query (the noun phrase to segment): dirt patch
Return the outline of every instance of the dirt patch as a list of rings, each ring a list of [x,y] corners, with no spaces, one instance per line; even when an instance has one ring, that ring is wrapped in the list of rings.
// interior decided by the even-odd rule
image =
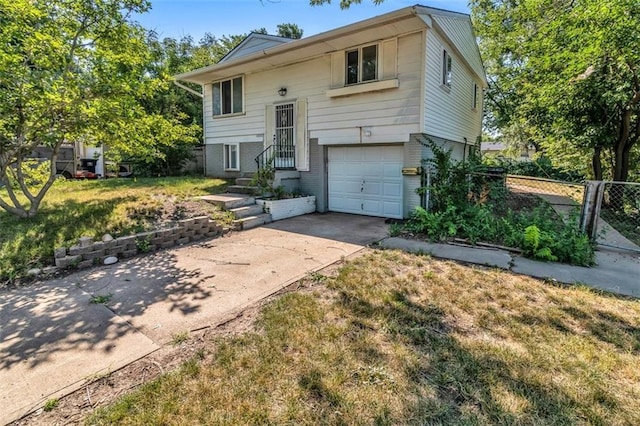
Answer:
[[[205,201],[198,199],[180,199],[174,196],[161,195],[154,195],[150,201],[135,206],[127,209],[126,215],[130,220],[135,221],[140,229],[144,231],[154,229],[159,229],[173,226],[176,222],[180,220],[203,216],[208,216],[221,223],[229,225],[233,219],[228,212],[224,212],[218,207]]]

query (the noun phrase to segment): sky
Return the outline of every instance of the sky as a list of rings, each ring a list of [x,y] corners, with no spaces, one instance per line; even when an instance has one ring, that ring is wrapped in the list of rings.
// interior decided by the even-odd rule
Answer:
[[[338,0],[333,0],[332,4],[312,7],[307,0],[151,0],[152,11],[134,18],[145,28],[156,31],[161,38],[167,37],[178,38],[190,34],[196,42],[207,32],[217,37],[247,33],[254,29],[266,28],[269,34],[277,33],[277,25],[283,23],[295,23],[303,30],[306,37],[402,8],[419,4],[465,13],[469,13],[468,0],[386,0],[380,5],[376,6],[369,0],[363,0],[361,4],[352,6],[347,10],[340,10]]]

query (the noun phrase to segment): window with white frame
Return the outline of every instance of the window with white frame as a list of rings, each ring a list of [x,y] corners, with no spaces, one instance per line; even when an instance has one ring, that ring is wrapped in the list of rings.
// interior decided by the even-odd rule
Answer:
[[[224,80],[213,83],[212,87],[213,107],[213,116],[220,116],[241,113],[243,112],[243,77],[237,77],[232,79]]]
[[[371,45],[347,51],[345,60],[346,66],[346,74],[345,81],[347,85],[355,84],[364,82],[373,81],[378,79],[378,45]]]
[[[224,144],[224,166],[225,170],[239,170],[239,144]]]
[[[450,88],[452,84],[452,58],[446,50],[443,50],[442,73],[442,83],[444,87]]]
[[[476,110],[477,109],[478,109],[480,97],[479,87],[477,83],[473,82],[472,87],[472,109]]]

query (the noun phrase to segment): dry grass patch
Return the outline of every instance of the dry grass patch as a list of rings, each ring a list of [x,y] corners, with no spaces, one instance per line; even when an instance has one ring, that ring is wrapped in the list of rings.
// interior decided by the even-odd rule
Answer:
[[[581,287],[565,288],[500,271],[468,267],[395,251],[375,252],[347,263],[333,277],[311,276],[306,289],[282,295],[264,308],[252,332],[215,339],[211,355],[202,360],[194,358],[178,370],[142,387],[91,418],[89,424],[559,424],[640,424],[640,311],[639,302],[600,294]]]

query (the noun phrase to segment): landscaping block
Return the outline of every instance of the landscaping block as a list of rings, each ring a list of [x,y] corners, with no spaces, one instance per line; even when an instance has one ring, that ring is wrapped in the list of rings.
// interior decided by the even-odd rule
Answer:
[[[130,258],[135,256],[138,252],[136,249],[132,249],[130,250],[126,250],[122,252],[121,256],[124,258]]]
[[[178,221],[179,226],[187,228],[186,227],[192,226],[195,222],[195,219],[193,218],[189,219],[185,219],[181,220]]]
[[[91,251],[91,249],[92,248],[88,247],[73,246],[69,248],[68,253],[69,255],[73,256],[82,255]]]
[[[126,246],[130,246],[131,245],[135,246],[136,236],[134,235],[135,236],[130,236],[120,237],[116,239],[118,245]]]
[[[77,268],[80,269],[84,269],[89,268],[96,265],[97,264],[93,259],[91,260],[84,260],[77,264]]]
[[[94,242],[92,246],[92,250],[94,251],[99,250],[103,250],[105,247],[105,243],[101,241],[99,242]]]
[[[101,250],[97,250],[86,253],[85,252],[82,256],[83,260],[92,260],[97,258],[101,258],[105,256],[105,251],[106,250],[102,249]]]
[[[81,260],[81,256],[77,255],[73,256],[67,256],[63,258],[59,258],[55,259],[56,268],[57,267],[63,269],[68,268],[71,266],[79,264]]]
[[[167,249],[175,246],[175,241],[173,240],[169,241],[168,241],[161,244],[161,248],[163,249]]]
[[[195,235],[195,231],[193,230],[185,230],[183,234],[183,238],[190,238],[194,236]]]
[[[59,247],[54,250],[54,256],[56,259],[65,257],[67,253],[67,249],[64,247]]]
[[[186,244],[190,242],[190,237],[184,237],[177,240],[177,244],[181,245]]]
[[[90,247],[93,243],[93,239],[90,237],[84,236],[79,239],[79,245],[81,248],[85,248]]]
[[[194,220],[195,224],[202,225],[208,224],[209,220],[209,217],[207,216],[202,216],[194,218]]]

